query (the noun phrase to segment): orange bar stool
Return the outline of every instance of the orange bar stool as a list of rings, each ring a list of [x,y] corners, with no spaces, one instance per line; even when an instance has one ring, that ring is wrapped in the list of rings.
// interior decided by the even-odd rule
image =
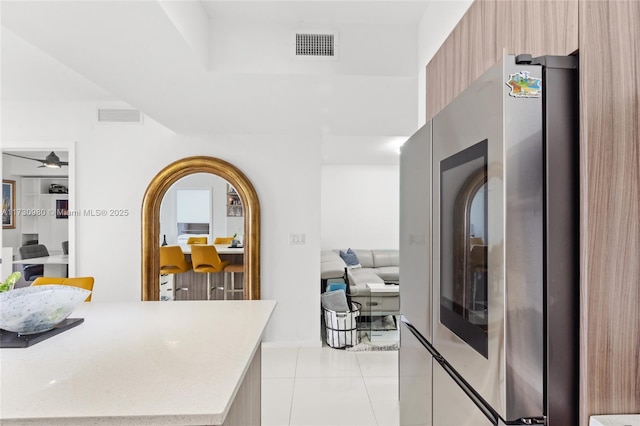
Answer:
[[[215,273],[224,272],[226,267],[228,266],[230,262],[221,260],[217,251],[213,245],[193,245],[191,249],[191,254],[194,272],[199,273],[207,273],[207,296],[208,300],[211,300],[211,273]],[[226,300],[226,291],[224,296]]]
[[[231,244],[233,237],[216,237],[214,240],[214,244]]]
[[[244,264],[231,264],[226,266],[224,270],[225,274],[225,301],[227,298],[228,293],[234,294],[232,293],[244,293],[244,284],[239,290],[235,286],[235,272],[244,272]],[[227,285],[227,273],[231,274],[231,284],[230,289]]]
[[[54,284],[57,285],[64,285],[77,287],[88,290],[92,292],[94,284],[94,277],[76,277],[72,278],[56,277],[37,277],[31,285],[31,286],[48,285]],[[92,294],[89,294],[85,301],[90,303]]]
[[[189,245],[194,244],[207,244],[207,237],[189,237],[187,241],[188,246]]]
[[[176,245],[170,246],[160,246],[160,274],[174,274],[184,273],[192,270],[192,263],[187,261],[181,247]],[[186,290],[186,288],[177,288],[176,285],[175,275],[173,278],[173,297],[175,301],[177,291],[182,290]]]

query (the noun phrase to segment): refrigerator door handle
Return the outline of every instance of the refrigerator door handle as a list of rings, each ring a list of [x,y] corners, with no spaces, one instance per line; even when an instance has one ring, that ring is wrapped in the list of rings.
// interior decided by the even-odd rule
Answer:
[[[534,425],[547,425],[546,417],[541,417],[523,418],[513,421],[505,421],[499,415],[472,387],[424,337],[418,331],[414,326],[409,323],[405,316],[401,316],[401,320],[407,328],[432,356],[435,361],[444,369],[451,378],[462,390],[488,419],[493,424],[497,426]]]

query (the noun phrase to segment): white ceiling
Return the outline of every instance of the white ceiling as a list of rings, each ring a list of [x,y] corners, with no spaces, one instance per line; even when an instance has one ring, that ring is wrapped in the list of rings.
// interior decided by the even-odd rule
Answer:
[[[397,163],[397,153],[385,147],[415,131],[417,120],[417,25],[429,7],[429,1],[201,1],[164,2],[148,1],[4,1],[0,2],[2,22],[1,101],[55,101],[126,102],[177,133],[260,134],[319,134],[323,142],[323,160],[328,163],[345,162]],[[339,32],[340,60],[332,62],[295,61],[287,53],[290,33],[299,28],[324,28]]]
[[[2,101],[113,101],[117,99],[102,88],[25,41],[3,27],[0,33],[0,37],[2,49],[1,60],[1,87]]]
[[[210,18],[225,20],[244,20],[281,23],[296,22],[310,24],[343,23],[362,24],[418,24],[429,4],[429,1],[339,1],[309,0],[286,1],[202,1],[203,8]]]

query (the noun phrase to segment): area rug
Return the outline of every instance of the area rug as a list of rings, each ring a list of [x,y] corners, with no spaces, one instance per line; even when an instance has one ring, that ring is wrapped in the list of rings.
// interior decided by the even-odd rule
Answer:
[[[363,351],[391,351],[399,349],[399,342],[388,343],[390,342],[382,343],[374,343],[369,340],[368,336],[364,336],[359,344],[352,347],[345,348],[345,351],[356,351],[354,352]]]

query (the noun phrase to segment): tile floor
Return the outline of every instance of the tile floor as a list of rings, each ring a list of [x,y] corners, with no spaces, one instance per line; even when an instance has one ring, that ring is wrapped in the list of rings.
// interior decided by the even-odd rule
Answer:
[[[398,351],[382,351],[350,352],[325,346],[320,348],[278,348],[262,347],[262,426],[306,425],[333,426],[345,425],[352,426],[399,426],[398,379]]]

